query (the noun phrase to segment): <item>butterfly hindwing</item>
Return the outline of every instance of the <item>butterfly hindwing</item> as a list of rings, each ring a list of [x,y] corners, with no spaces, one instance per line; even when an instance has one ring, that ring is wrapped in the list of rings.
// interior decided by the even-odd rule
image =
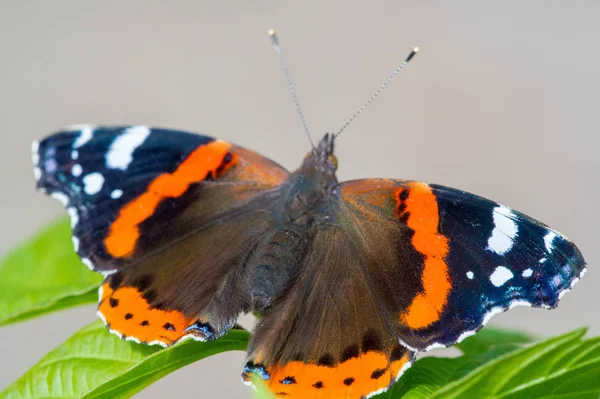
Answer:
[[[255,153],[206,136],[143,126],[109,127],[78,126],[55,134],[34,145],[33,156],[38,188],[62,201],[71,217],[75,250],[89,267],[108,276],[100,291],[99,313],[112,331],[133,340],[169,345],[188,335],[201,339],[213,339],[225,332],[234,322],[239,313],[248,310],[250,300],[243,266],[248,253],[262,234],[269,229],[269,221],[262,217],[261,209],[268,208],[273,196],[267,194],[287,177],[287,171]],[[221,247],[227,243],[234,247],[225,253]]]
[[[556,307],[560,297],[576,283],[585,271],[585,261],[575,245],[562,235],[532,218],[489,200],[455,189],[418,182],[373,179],[343,183],[340,188],[341,219],[347,221],[344,225],[362,246],[372,270],[377,290],[384,293],[385,305],[390,318],[395,320],[398,336],[407,347],[423,350],[438,346],[449,346],[474,333],[494,315],[517,305],[550,308]]]
[[[399,378],[412,362],[415,354],[400,344],[380,305],[380,293],[376,292],[365,269],[362,258],[355,245],[341,228],[329,227],[317,231],[310,241],[309,250],[299,269],[299,274],[291,287],[282,294],[260,319],[249,347],[249,356],[243,377],[246,381],[250,381],[250,375],[254,374],[265,380],[268,387],[278,398],[363,398],[385,390]]]

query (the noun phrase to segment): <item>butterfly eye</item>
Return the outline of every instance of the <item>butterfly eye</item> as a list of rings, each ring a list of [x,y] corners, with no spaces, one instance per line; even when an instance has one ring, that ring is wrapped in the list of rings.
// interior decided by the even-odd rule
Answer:
[[[332,154],[328,155],[328,159],[334,166],[336,170],[338,167],[338,160],[336,156]]]

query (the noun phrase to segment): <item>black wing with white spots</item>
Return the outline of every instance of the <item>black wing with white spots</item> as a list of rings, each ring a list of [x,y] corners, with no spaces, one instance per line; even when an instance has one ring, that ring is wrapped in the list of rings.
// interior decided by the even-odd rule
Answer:
[[[431,184],[439,209],[439,232],[449,238],[449,250],[445,260],[448,267],[451,286],[446,306],[440,316],[439,321],[426,328],[405,334],[408,346],[424,349],[440,346],[448,346],[473,334],[490,320],[493,316],[516,306],[551,308],[557,307],[559,299],[574,286],[585,273],[586,265],[582,255],[578,248],[564,236],[540,222],[512,209],[475,195],[458,190]]]
[[[160,129],[151,129],[146,126],[114,127],[96,127],[88,125],[80,125],[68,128],[32,145],[34,169],[38,189],[59,200],[66,208],[70,216],[73,230],[73,245],[85,264],[92,269],[101,271],[106,268],[93,258],[110,258],[103,245],[103,240],[121,208],[130,201],[144,193],[151,181],[161,174],[175,170],[182,160],[197,147],[213,140],[205,136]],[[173,134],[177,134],[177,139],[173,141]]]
[[[578,248],[564,236],[532,218],[487,199],[455,189],[418,182],[378,179],[343,182],[340,187],[342,209],[340,222],[361,249],[367,266],[373,268],[372,282],[396,328],[396,334],[405,346],[416,351],[451,345],[476,332],[494,315],[519,305],[546,308],[555,308],[560,298],[579,280],[585,271],[585,262]]]

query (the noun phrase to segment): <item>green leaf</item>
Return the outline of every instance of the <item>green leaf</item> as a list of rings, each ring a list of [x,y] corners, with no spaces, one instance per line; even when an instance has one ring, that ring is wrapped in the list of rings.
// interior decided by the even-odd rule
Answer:
[[[437,399],[480,398],[513,399],[544,398],[549,399],[592,398],[597,399],[600,395],[600,337],[587,340],[581,339],[586,331],[582,329],[528,346],[519,348],[516,344],[520,341],[528,339],[525,335],[512,333],[506,334],[493,330],[485,334],[480,333],[471,338],[472,342],[462,348],[466,354],[457,358],[425,358],[416,362],[391,390],[374,398],[381,399],[387,398],[418,399],[430,398]],[[481,351],[495,334],[500,344],[490,345],[486,352]]]
[[[534,337],[523,332],[517,331],[510,331],[491,328],[484,328],[475,335],[466,339],[455,346],[465,354],[472,355],[486,352],[495,347],[508,346],[514,348],[519,345],[534,341]]]
[[[91,272],[79,259],[72,248],[71,231],[68,220],[63,220],[50,226],[24,244],[9,253],[0,263],[0,326],[69,307],[98,301],[96,291],[102,279],[101,275]]]
[[[255,375],[250,376],[255,390],[253,396],[254,399],[275,399],[275,397],[269,390],[267,386],[263,380],[259,377]]]
[[[48,354],[36,365],[0,394],[0,399],[85,398],[127,398],[138,392],[153,382],[186,365],[217,353],[233,350],[245,350],[249,339],[249,333],[241,329],[232,329],[229,333],[217,340],[205,343],[188,340],[168,348],[152,347],[124,341],[107,332],[103,323],[98,321],[82,329],[57,348]]]

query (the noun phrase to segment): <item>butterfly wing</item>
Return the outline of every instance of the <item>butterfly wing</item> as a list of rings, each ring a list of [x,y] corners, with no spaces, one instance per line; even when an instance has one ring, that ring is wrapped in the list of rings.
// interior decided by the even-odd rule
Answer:
[[[247,289],[242,289],[245,281],[244,261],[260,234],[269,229],[269,222],[261,210],[269,206],[277,186],[289,174],[283,168],[256,154],[221,140],[194,134],[143,126],[121,127],[102,127],[80,126],[53,135],[33,145],[34,170],[38,188],[61,201],[72,218],[74,249],[91,269],[108,275],[101,288],[99,312],[111,330],[131,339],[168,345],[189,334],[199,339],[216,338],[230,327],[239,313],[248,307]],[[238,287],[236,297],[230,294]]]
[[[385,390],[398,379],[405,369],[409,367],[415,354],[404,347],[395,336],[395,328],[381,308],[382,293],[377,292],[364,258],[353,240],[339,226],[317,230],[310,241],[309,250],[301,265],[299,274],[294,282],[262,316],[255,330],[249,348],[249,357],[243,375],[245,381],[250,382],[250,375],[254,374],[264,379],[268,387],[278,398],[362,398]]]
[[[358,180],[340,185],[340,222],[360,246],[370,266],[376,290],[382,294],[382,302],[390,319],[394,320],[398,336],[406,346],[418,350],[451,345],[476,332],[494,315],[517,305],[554,308],[560,299],[585,273],[585,262],[578,248],[564,236],[532,218],[489,200],[455,189],[418,182],[383,180]]]
[[[255,331],[243,377],[247,382],[252,373],[262,377],[276,397],[327,398],[363,398],[384,390],[398,378],[414,357],[415,352],[438,346],[449,346],[474,333],[495,314],[517,305],[555,307],[560,297],[583,275],[585,264],[579,250],[563,236],[531,218],[493,202],[458,190],[416,182],[372,179],[344,183],[339,186],[332,204],[335,222],[316,229],[296,280],[262,317]]]

